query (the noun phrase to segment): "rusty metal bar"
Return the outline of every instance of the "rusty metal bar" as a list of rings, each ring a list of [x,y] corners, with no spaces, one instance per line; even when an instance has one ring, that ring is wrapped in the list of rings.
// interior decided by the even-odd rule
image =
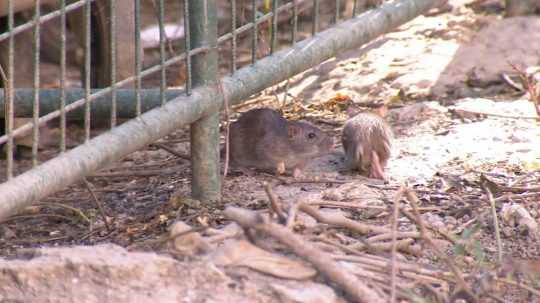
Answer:
[[[292,2],[293,6],[292,15],[292,21],[293,25],[292,28],[292,32],[291,36],[292,44],[295,44],[297,40],[298,20],[298,5],[297,0],[293,0]]]
[[[257,15],[258,11],[257,9],[256,0],[252,0],[252,22],[253,26],[252,31],[252,43],[251,47],[252,57],[252,64],[256,64],[255,63],[257,59],[257,48],[258,38]]]
[[[9,36],[8,47],[8,69],[7,82],[5,85],[7,88],[7,102],[5,119],[6,125],[6,135],[7,139],[6,152],[6,171],[7,179],[9,180],[13,177],[14,143],[14,136],[13,132],[14,122],[14,82],[14,36]],[[13,0],[8,0],[8,31],[12,31],[14,27],[14,13]]]
[[[314,0],[313,7],[313,16],[312,31],[312,35],[315,35],[319,30],[319,19],[320,21],[319,14],[320,12],[319,5],[320,7],[319,0]]]
[[[236,31],[237,27],[236,22],[236,0],[232,0],[231,3],[231,32],[232,36],[231,45],[231,72],[234,73],[237,69],[237,39]]]
[[[33,82],[34,89],[33,98],[33,129],[32,152],[32,163],[33,167],[38,166],[38,158],[39,136],[39,108],[40,102],[39,98],[40,78],[40,22],[35,22],[34,32],[33,51],[34,58],[33,63],[33,73],[34,77]],[[38,20],[41,14],[40,7],[41,5],[40,0],[35,0],[34,20]]]
[[[91,104],[90,100],[91,80],[91,35],[92,31],[91,26],[91,9],[92,3],[89,1],[87,1],[84,10],[84,27],[85,31],[84,52],[84,75],[85,105],[85,116],[84,120],[85,136],[85,142],[90,141],[91,117]]]
[[[185,39],[186,69],[187,77],[185,86],[187,95],[191,95],[192,83],[192,73],[191,56],[190,54],[192,49],[191,44],[191,28],[190,23],[189,12],[190,0],[184,0],[184,23]]]
[[[160,97],[161,105],[165,104],[166,99],[165,96],[165,92],[167,85],[165,61],[166,52],[165,51],[165,42],[166,38],[164,28],[164,20],[165,16],[164,11],[164,0],[158,0],[158,22],[160,34],[159,46],[160,54],[160,63],[161,67],[160,82]]]
[[[109,25],[110,47],[110,59],[111,67],[110,71],[111,95],[111,101],[110,124],[111,128],[115,127],[117,123],[117,94],[116,90],[117,62],[117,54],[116,35],[117,31],[116,24],[116,1],[109,1]]]
[[[191,144],[191,150],[192,196],[204,203],[211,203],[221,200],[221,189],[219,143],[219,110],[215,111],[203,116],[190,126]],[[218,86],[218,80],[217,21],[217,0],[189,0],[189,12],[191,39],[192,47],[209,46],[209,51],[194,57],[193,62],[193,86]]]
[[[337,24],[340,18],[341,2],[341,0],[336,0],[335,5],[336,8],[335,11],[334,23],[336,23]]]
[[[278,0],[273,0],[272,3],[272,18],[271,39],[271,49],[270,53],[272,54],[276,51],[277,43],[277,38],[278,18]]]
[[[142,84],[141,72],[142,68],[142,53],[140,33],[141,25],[141,7],[140,0],[135,0],[134,10],[135,20],[135,38],[135,67],[136,83],[135,87],[136,93],[136,100],[135,98],[137,116],[141,116],[141,99],[140,92]]]
[[[67,124],[66,115],[66,94],[65,90],[66,82],[66,34],[67,26],[66,9],[66,5],[65,0],[61,0],[60,5],[61,18],[60,49],[60,91],[60,146],[60,150],[62,153],[66,151],[66,128]],[[40,95],[40,101],[42,100]]]
[[[102,167],[129,154],[166,135],[183,125],[189,124],[201,118],[214,115],[223,103],[217,85],[194,88],[192,96],[181,95],[163,106],[144,113],[139,119],[133,119],[104,134],[96,137],[86,143],[0,185],[0,221],[25,206],[57,191]],[[337,55],[342,52],[357,48],[379,36],[397,27],[430,9],[439,0],[401,0],[385,3],[376,9],[367,12],[356,18],[345,21],[310,38],[297,43],[293,48],[280,51],[260,60],[254,65],[250,65],[240,69],[233,75],[222,80],[224,91],[231,105],[239,103],[247,97],[267,87],[285,80],[296,74]]]

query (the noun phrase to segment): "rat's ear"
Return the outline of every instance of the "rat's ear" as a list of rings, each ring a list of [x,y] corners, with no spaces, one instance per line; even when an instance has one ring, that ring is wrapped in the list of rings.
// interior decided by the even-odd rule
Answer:
[[[289,138],[291,138],[295,137],[299,135],[301,131],[301,127],[293,123],[289,123],[287,127],[288,135]]]

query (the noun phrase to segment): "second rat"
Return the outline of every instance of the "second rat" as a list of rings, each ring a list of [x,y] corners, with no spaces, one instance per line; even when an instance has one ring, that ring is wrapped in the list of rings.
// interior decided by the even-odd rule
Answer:
[[[381,114],[370,112],[363,112],[347,120],[343,128],[342,135],[342,142],[345,153],[345,163],[348,168],[357,170],[363,173],[367,173],[368,177],[373,178],[386,180],[384,170],[391,153],[391,147],[393,136],[391,128],[385,121]]]
[[[286,170],[292,169],[294,178],[300,177],[302,168],[312,159],[330,153],[333,147],[333,139],[316,127],[307,123],[287,120],[276,111],[268,108],[252,109],[242,115],[239,119],[230,125],[230,156],[231,164],[242,167],[251,167],[266,170],[272,170],[279,174],[283,174]]]

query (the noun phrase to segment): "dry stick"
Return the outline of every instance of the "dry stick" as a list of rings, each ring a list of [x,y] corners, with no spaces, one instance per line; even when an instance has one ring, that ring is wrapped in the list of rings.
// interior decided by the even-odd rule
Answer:
[[[36,206],[52,206],[66,209],[76,214],[89,224],[91,224],[91,221],[80,209],[63,204],[59,203],[56,203],[45,202],[41,203],[33,204]]]
[[[461,109],[458,110],[461,112],[468,113],[472,114],[481,115],[504,118],[513,119],[533,120],[537,120],[538,118],[539,117],[526,116],[512,115],[508,115],[492,113],[477,111]]]
[[[87,176],[87,178],[111,177],[147,177],[159,175],[167,175],[174,174],[178,173],[178,169],[174,168],[166,169],[144,170],[133,171],[121,172],[107,172],[92,174]]]
[[[372,225],[370,225],[355,221],[339,215],[333,214],[323,214],[318,211],[313,207],[303,202],[299,202],[299,209],[315,219],[320,222],[331,225],[335,225],[340,227],[347,228],[362,234],[377,233],[377,234],[384,233],[389,233],[391,232],[388,228]]]
[[[344,184],[352,182],[350,181],[339,180],[321,179],[295,179],[289,180],[289,179],[277,176],[273,176],[282,183],[287,185],[303,183],[325,184],[327,183],[340,184]]]
[[[493,196],[489,187],[482,184],[482,186],[486,194],[489,201],[493,219],[493,222],[495,230],[495,234],[497,245],[497,249],[498,263],[500,264],[502,263],[503,255],[502,244],[500,235],[500,231],[495,202]]]
[[[152,145],[159,148],[164,150],[175,156],[176,156],[182,159],[190,161],[191,160],[190,156],[184,153],[179,152],[166,145],[162,143],[154,143],[150,145]]]
[[[270,184],[264,181],[263,185],[266,193],[270,202],[271,210],[276,213],[281,221],[284,222],[287,220],[287,216],[286,216],[278,197],[276,195],[273,191]]]
[[[227,207],[223,212],[226,217],[234,221],[244,228],[252,228],[260,232],[268,235],[274,238],[281,243],[287,246],[297,255],[311,263],[318,271],[341,288],[345,292],[356,302],[385,302],[385,299],[380,297],[376,292],[362,282],[353,274],[341,268],[338,262],[334,261],[330,255],[320,250],[288,229],[278,224],[272,223],[263,223],[263,219],[253,211],[232,207]]]
[[[391,241],[392,245],[391,250],[391,295],[390,302],[394,303],[396,300],[396,284],[397,266],[396,262],[397,248],[397,230],[399,210],[399,204],[405,190],[405,186],[401,186],[394,198],[391,235],[392,237]]]
[[[101,215],[105,225],[107,232],[111,232],[111,228],[108,223],[108,219],[100,201],[99,200],[91,187],[90,181],[89,183],[86,178],[83,178],[83,182],[90,193],[92,197],[93,200],[97,206],[100,214]]]
[[[389,210],[389,207],[385,206],[362,205],[356,202],[346,202],[330,201],[322,200],[324,201],[311,202],[308,204],[315,206],[335,207],[350,208],[361,209],[384,210]],[[440,207],[419,207],[419,211],[441,211],[444,210]],[[400,211],[407,210],[411,210],[411,208],[400,207]]]
[[[457,267],[437,246],[433,241],[431,237],[428,233],[424,223],[417,208],[418,204],[418,199],[411,189],[407,188],[405,190],[405,195],[407,199],[413,208],[413,212],[415,219],[415,223],[420,227],[420,231],[422,239],[429,244],[439,258],[444,261],[453,273],[456,279],[456,282],[459,286],[470,298],[474,298],[474,302],[477,302],[478,300],[471,290],[470,290],[465,281],[461,272]]]
[[[223,83],[220,79],[219,86],[219,88],[220,92],[223,97],[225,117],[226,121],[225,122],[225,156],[223,176],[224,181],[228,173],[229,162],[230,152],[230,124],[229,105],[228,98],[226,94],[224,92]]]
[[[525,290],[540,298],[540,290],[534,288],[528,285],[526,285],[520,282],[516,282],[508,279],[504,279],[496,277],[494,277],[494,280],[497,282],[503,283],[517,287]]]
[[[286,223],[286,227],[290,229],[294,226],[295,221],[299,208],[299,203],[294,203],[289,209]]]

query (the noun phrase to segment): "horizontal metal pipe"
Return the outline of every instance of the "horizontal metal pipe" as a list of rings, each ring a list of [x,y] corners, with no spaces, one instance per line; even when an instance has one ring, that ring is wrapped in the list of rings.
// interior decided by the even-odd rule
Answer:
[[[182,95],[167,103],[162,107],[156,108],[109,131],[92,139],[88,142],[0,185],[0,221],[20,209],[77,181],[96,170],[133,152],[183,126],[215,112],[220,108],[223,100],[219,93],[219,87],[209,86],[194,89],[190,97]],[[269,86],[273,85],[345,51],[356,48],[408,21],[432,7],[439,0],[402,0],[384,4],[380,7],[347,21],[296,44],[294,48],[277,52],[273,55],[259,60],[256,64],[240,69],[233,75],[223,79],[224,91],[232,105]]]
[[[136,116],[135,97],[135,90],[129,89],[117,89],[116,94],[119,118],[132,118]],[[61,89],[39,89],[40,111],[41,116],[54,112],[60,108],[61,93]],[[16,109],[16,113],[18,117],[32,117],[32,98],[34,91],[33,89],[14,89],[14,105]],[[109,119],[111,112],[111,102],[112,96],[111,93],[98,97],[93,101],[91,113],[92,117],[99,117],[105,119]],[[159,89],[143,89],[141,92],[142,111],[145,112],[161,105]],[[65,90],[66,106],[84,98],[85,93],[83,89],[71,89]],[[67,119],[72,120],[84,120],[84,108],[80,107],[67,114]],[[178,89],[166,90],[165,99],[170,100],[180,95],[185,91]],[[0,118],[5,117],[4,94],[4,90],[0,90]],[[102,91],[94,88],[91,92],[92,95]]]

